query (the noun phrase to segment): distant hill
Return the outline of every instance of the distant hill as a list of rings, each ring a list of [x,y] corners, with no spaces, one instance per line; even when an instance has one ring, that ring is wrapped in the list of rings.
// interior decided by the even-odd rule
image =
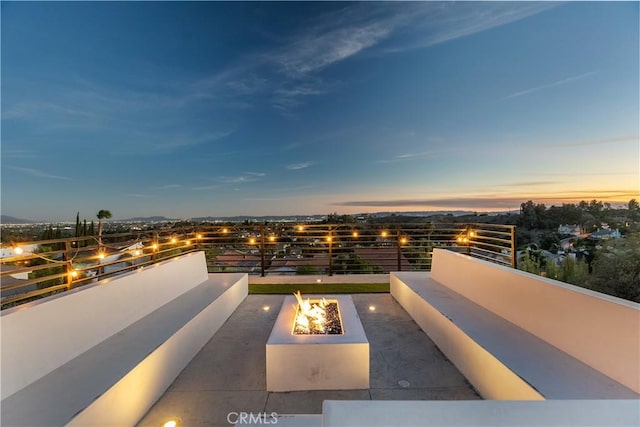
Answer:
[[[34,221],[25,219],[17,218],[11,216],[5,215],[0,215],[0,223],[5,224],[28,224],[36,222]]]
[[[163,216],[151,216],[147,217],[135,217],[127,219],[121,220],[118,221],[127,222],[154,222],[171,221],[175,221],[178,219],[173,219],[167,218]]]
[[[319,221],[327,217],[324,215],[281,215],[279,216],[238,216],[216,217],[209,216],[207,217],[194,217],[190,220],[201,222],[212,221],[235,222],[240,222],[250,220],[261,222],[264,221],[272,222],[283,221]]]

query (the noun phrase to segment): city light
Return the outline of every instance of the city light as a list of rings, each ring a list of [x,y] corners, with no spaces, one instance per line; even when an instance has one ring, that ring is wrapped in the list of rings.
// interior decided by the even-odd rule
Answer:
[[[23,249],[21,247],[17,246],[14,249],[14,253],[17,255],[22,255],[23,253]]]

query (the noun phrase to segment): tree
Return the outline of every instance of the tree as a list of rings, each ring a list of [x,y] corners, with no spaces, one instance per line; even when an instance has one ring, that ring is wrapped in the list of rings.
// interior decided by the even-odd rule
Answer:
[[[75,233],[75,237],[80,237],[81,235],[81,229],[79,216],[79,212],[77,212],[76,219]]]
[[[529,230],[531,230],[535,228],[537,221],[537,215],[534,202],[530,200],[525,203],[521,203],[520,214],[520,218],[519,225]]]
[[[571,257],[567,257],[558,264],[552,262],[548,262],[546,268],[546,273],[547,277],[567,283],[583,287],[587,284],[588,278],[588,267],[586,263],[582,261],[579,261]]]
[[[101,238],[103,229],[102,220],[104,219],[108,219],[112,217],[112,213],[108,210],[101,210],[97,213],[97,217],[99,221],[98,224],[98,241],[100,245],[102,241]]]
[[[630,217],[633,221],[637,221],[640,217],[640,206],[639,202],[635,199],[631,199],[628,203],[628,212]]]
[[[620,239],[612,243],[611,250],[603,250],[597,254],[593,269],[593,273],[589,282],[590,287],[597,291],[633,301],[640,302],[640,234],[628,235],[625,239]]]

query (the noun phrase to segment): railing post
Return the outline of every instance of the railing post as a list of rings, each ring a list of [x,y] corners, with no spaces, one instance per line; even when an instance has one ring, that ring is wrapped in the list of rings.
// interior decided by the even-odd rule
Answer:
[[[159,249],[159,236],[157,231],[153,233],[152,244],[152,249],[151,260],[153,263],[156,259],[156,255]]]
[[[65,251],[63,254],[63,260],[65,263],[66,274],[67,290],[71,290],[73,283],[73,276],[72,274],[74,270],[72,262],[72,258],[70,253],[71,251],[71,246],[68,240],[64,242],[65,246]]]
[[[332,249],[333,241],[332,230],[332,226],[329,226],[328,238],[329,250],[329,270],[328,275],[331,276],[333,275],[333,266]]]
[[[517,270],[517,260],[516,239],[516,229],[515,225],[510,227],[511,233],[511,263],[513,268]]]
[[[265,277],[265,232],[266,230],[264,225],[263,224],[260,228],[261,240],[260,248],[261,258],[261,277]]]
[[[401,229],[399,225],[397,227],[397,271],[401,271]]]

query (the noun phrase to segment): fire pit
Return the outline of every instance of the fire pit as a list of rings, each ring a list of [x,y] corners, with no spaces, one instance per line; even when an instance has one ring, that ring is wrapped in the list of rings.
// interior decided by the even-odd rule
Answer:
[[[293,328],[293,334],[298,335],[308,335],[312,334],[327,335],[342,334],[342,323],[337,300],[328,300],[325,298],[318,300],[303,299],[299,291],[294,294],[298,303]]]
[[[299,292],[294,295],[286,297],[266,345],[267,391],[327,390],[364,389],[369,388],[369,344],[352,300],[349,295],[313,296],[303,298]]]

